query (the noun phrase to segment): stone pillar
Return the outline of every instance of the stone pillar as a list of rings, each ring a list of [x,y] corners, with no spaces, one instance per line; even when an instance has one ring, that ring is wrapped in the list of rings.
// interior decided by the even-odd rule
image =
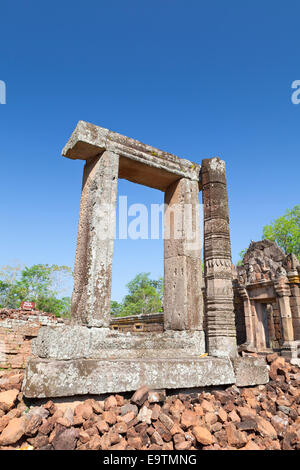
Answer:
[[[290,299],[289,301],[290,292],[287,278],[281,276],[274,286],[277,294],[279,297],[278,301],[279,303],[280,314],[282,329],[282,338],[284,343],[294,342],[292,315],[290,305]]]
[[[257,350],[258,352],[263,351],[265,351],[269,342],[268,331],[267,313],[264,304],[258,301],[255,301],[256,316],[257,320],[256,327],[256,344]]]
[[[295,276],[291,277],[289,275],[290,291],[291,291],[290,304],[291,308],[294,334],[294,339],[298,341],[300,340],[300,280],[299,276]]]
[[[72,297],[71,312],[72,320],[79,324],[98,327],[109,327],[113,249],[115,234],[116,207],[119,158],[119,156],[106,150],[102,155],[86,161],[84,169],[76,254],[74,273],[74,288]]]
[[[202,272],[201,263],[201,247],[199,201],[199,183],[183,177],[169,186],[165,193],[164,237],[164,327],[168,330],[203,330]]]
[[[300,342],[300,278],[299,274],[300,268],[300,264],[298,258],[293,254],[289,254],[286,259],[287,275],[289,282],[291,295],[290,300],[290,304],[292,315],[293,321],[294,339]]]
[[[267,304],[266,307],[267,316],[268,320],[269,342],[269,346],[270,348],[274,348],[275,347],[276,337],[274,321],[273,308],[272,304]]]
[[[254,340],[254,335],[252,317],[252,313],[251,304],[247,291],[245,287],[241,287],[243,288],[239,288],[239,293],[243,300],[244,314],[245,321],[246,335],[246,344],[248,349],[250,350],[255,349]]]
[[[257,351],[259,342],[258,333],[258,328],[259,330],[258,323],[258,317],[256,308],[256,304],[255,300],[251,299],[250,302],[251,313],[252,321],[252,327],[253,335],[254,347]]]
[[[291,293],[290,304],[292,313],[293,323],[294,335],[294,339],[298,341],[300,340],[300,291],[299,276],[297,280],[297,284],[294,280],[290,280],[290,287]]]
[[[218,158],[202,160],[202,180],[204,215],[204,250],[206,293],[206,315],[208,351],[210,355],[222,357],[226,356],[235,357],[237,354],[236,335],[233,300],[232,277],[232,268],[229,225],[228,202],[225,168],[225,163]]]

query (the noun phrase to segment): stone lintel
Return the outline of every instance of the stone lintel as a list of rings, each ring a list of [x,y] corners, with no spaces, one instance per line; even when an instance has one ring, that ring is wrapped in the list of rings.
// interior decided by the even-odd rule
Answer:
[[[116,153],[120,157],[119,172],[119,177],[136,183],[141,184],[165,191],[168,186],[180,178],[184,177],[198,182],[200,173],[200,165],[155,148],[128,137],[119,134],[104,128],[83,121],[79,121],[72,135],[63,150],[62,155],[71,159],[78,159],[87,160],[101,154],[106,150]]]

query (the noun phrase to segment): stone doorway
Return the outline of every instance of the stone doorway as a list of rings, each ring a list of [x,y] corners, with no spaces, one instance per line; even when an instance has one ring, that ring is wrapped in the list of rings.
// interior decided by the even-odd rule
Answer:
[[[236,334],[233,304],[232,269],[225,163],[217,157],[202,160],[202,166],[100,127],[80,121],[63,151],[65,157],[85,160],[80,208],[71,313],[72,324],[54,328],[42,328],[34,345],[34,357],[28,361],[24,387],[25,397],[69,396],[79,394],[99,394],[134,390],[145,384],[154,389],[167,388],[187,388],[236,383],[241,386],[264,383],[269,379],[266,367],[255,358],[237,358]],[[113,253],[116,217],[117,179],[121,178],[163,191],[165,204],[164,221],[168,234],[164,241],[164,332],[149,332],[145,337],[110,330],[110,309]],[[204,331],[204,304],[202,294],[202,278],[199,210],[199,193],[202,189],[204,217],[205,333]],[[206,343],[208,356],[203,357]],[[188,227],[192,227],[192,239]]]

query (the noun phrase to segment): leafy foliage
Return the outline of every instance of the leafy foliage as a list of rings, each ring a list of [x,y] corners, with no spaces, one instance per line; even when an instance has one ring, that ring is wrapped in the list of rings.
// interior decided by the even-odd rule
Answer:
[[[240,258],[237,263],[237,266],[241,266],[243,263],[243,259],[247,251],[248,250],[244,249],[239,253]]]
[[[21,301],[31,301],[36,303],[36,308],[43,311],[51,313],[57,316],[64,315],[68,315],[70,308],[70,297],[60,297],[60,290],[65,281],[72,276],[72,272],[70,268],[66,266],[36,264],[30,267],[25,268],[5,266],[0,271],[0,308],[19,308]]]
[[[163,285],[163,279],[153,280],[149,278],[150,273],[140,273],[131,281],[126,286],[129,292],[125,297],[122,303],[114,301],[111,302],[111,314],[115,316],[124,316],[155,313],[163,310],[162,309]]]
[[[116,301],[111,301],[111,313],[113,316],[117,316],[121,314],[122,304],[121,304]]]
[[[263,238],[271,240],[276,242],[278,246],[282,248],[286,254],[290,253],[294,253],[300,261],[300,205],[296,205],[295,207],[290,210],[287,210],[285,214],[272,222],[270,225],[266,225],[263,229]]]

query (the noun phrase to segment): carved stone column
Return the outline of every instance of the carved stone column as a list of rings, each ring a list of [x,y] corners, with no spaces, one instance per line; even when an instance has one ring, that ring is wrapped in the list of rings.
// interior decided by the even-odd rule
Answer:
[[[285,277],[280,277],[278,281],[274,285],[276,292],[279,297],[278,301],[279,303],[281,321],[282,329],[282,334],[284,345],[294,341],[293,325],[292,318],[292,314],[290,306],[290,301],[289,297],[290,295],[290,291],[287,278]]]
[[[239,293],[243,300],[244,312],[245,323],[246,333],[246,344],[247,346],[250,350],[255,349],[254,341],[254,333],[253,329],[252,314],[251,303],[249,297],[249,296],[245,287],[240,287],[239,289]]]
[[[112,271],[112,262],[115,231],[117,188],[119,156],[114,153],[106,151],[100,156],[87,160],[84,169],[77,242],[74,275],[74,287],[71,308],[71,315],[74,322],[84,325],[100,327],[109,327]]]
[[[294,334],[294,339],[300,342],[300,278],[299,274],[300,268],[300,264],[297,257],[293,254],[289,254],[286,261],[287,267],[287,276],[289,280],[290,290],[291,291],[290,304],[292,313]]]
[[[259,343],[258,324],[258,317],[256,308],[256,304],[255,300],[251,299],[250,302],[251,313],[252,321],[252,326],[253,336],[254,346],[257,351]]]
[[[234,315],[232,280],[232,268],[229,225],[228,202],[225,169],[225,163],[218,158],[203,159],[201,172],[202,176],[203,204],[204,208],[204,250],[206,293],[206,316],[208,352],[214,356],[228,356],[235,357],[237,354],[235,320]]]
[[[263,351],[267,349],[269,341],[269,336],[267,320],[267,313],[265,309],[265,305],[262,303],[258,301],[254,301],[255,302],[256,318],[256,344],[257,350],[258,352]]]
[[[294,278],[289,278],[291,294],[290,302],[292,314],[293,321],[294,337],[295,340],[300,341],[300,277],[297,278],[293,277]]]
[[[186,178],[182,178],[169,186],[165,193],[164,236],[164,269],[165,273],[164,280],[164,325],[166,330],[203,330],[202,272],[201,263],[201,247],[199,201],[199,185],[197,181],[192,181]]]

